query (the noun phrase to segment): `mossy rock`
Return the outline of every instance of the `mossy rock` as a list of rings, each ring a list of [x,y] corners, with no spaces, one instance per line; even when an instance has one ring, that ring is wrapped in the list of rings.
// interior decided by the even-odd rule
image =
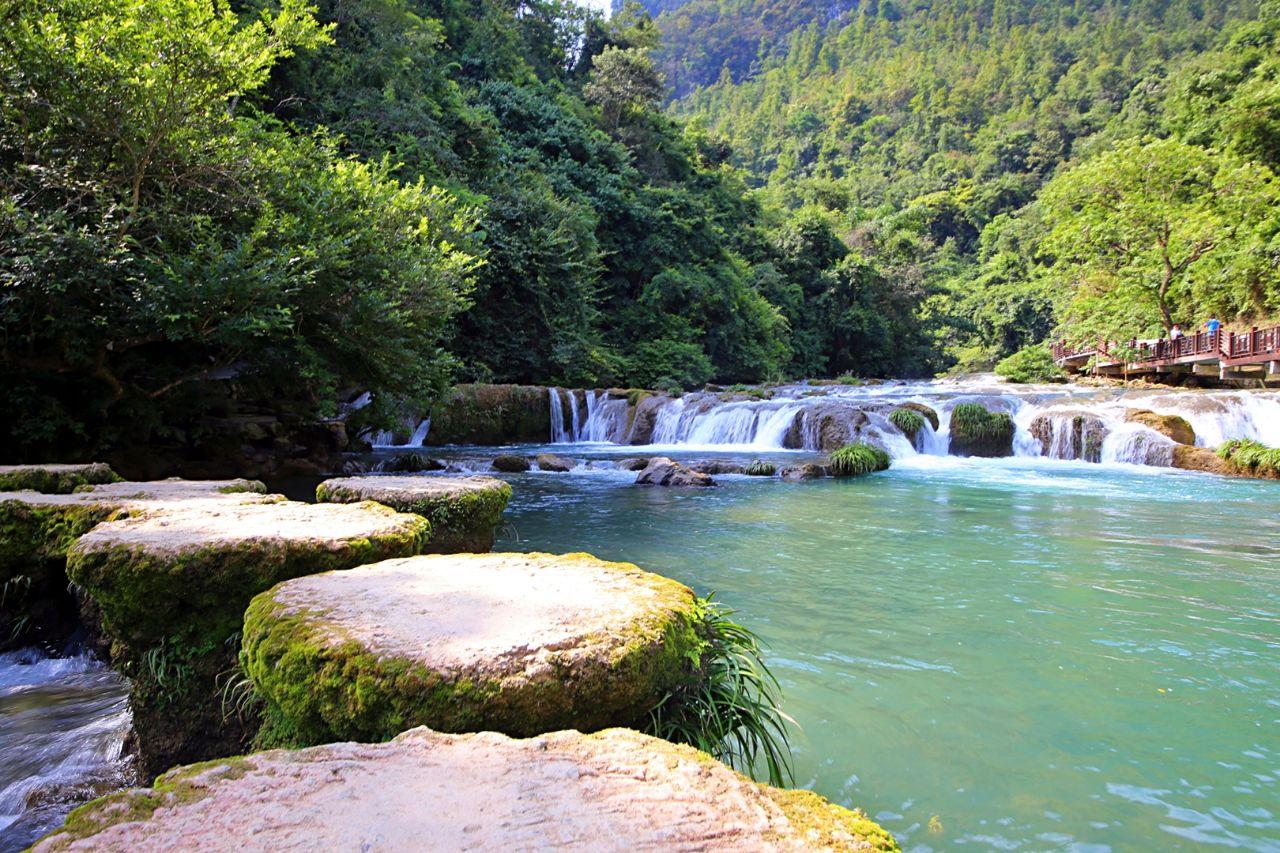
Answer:
[[[431,409],[431,425],[425,440],[428,445],[458,444],[491,445],[547,442],[551,435],[549,390],[538,386],[471,384],[456,386]]]
[[[585,730],[640,723],[668,692],[690,678],[689,655],[700,647],[694,594],[682,585],[627,564],[605,562],[586,555],[509,554],[425,556],[290,580],[255,598],[245,614],[241,662],[267,707],[262,744],[301,746],[343,739],[382,741],[418,724],[450,732],[491,730],[524,736],[569,727]]]
[[[570,731],[517,740],[495,733],[448,735],[420,727],[382,744],[333,743],[298,751],[277,750],[174,770],[157,780],[153,788],[127,790],[95,801],[71,813],[63,827],[35,844],[35,853],[50,853],[75,847],[120,850],[291,848],[355,850],[443,849],[524,850],[556,848],[674,850],[899,850],[890,834],[860,813],[835,805],[812,792],[781,790],[755,783],[691,747],[675,745],[628,730],[612,729],[588,735]]]
[[[1165,436],[1176,443],[1184,445],[1195,445],[1196,441],[1195,432],[1189,421],[1180,416],[1160,414],[1149,410],[1128,410],[1124,416],[1127,422],[1140,424]]]
[[[67,576],[94,600],[111,647],[112,662],[131,679],[131,695],[144,772],[153,773],[178,763],[223,755],[241,748],[252,722],[223,718],[218,677],[234,667],[243,612],[252,597],[282,580],[317,571],[348,568],[384,559],[419,553],[429,540],[429,521],[370,502],[358,504],[240,503],[207,499],[169,508],[145,510],[100,524],[71,545],[67,561]]]
[[[491,550],[495,533],[512,493],[511,485],[495,478],[479,476],[454,477],[438,476],[372,476],[332,479],[321,483],[316,492],[319,502],[344,503],[372,500],[403,512],[417,513],[431,522],[431,537],[425,553],[487,552]]]
[[[28,490],[51,494],[69,494],[79,486],[117,482],[122,479],[105,463],[86,463],[82,464],[52,464],[0,466],[0,492]]]
[[[896,407],[899,409],[906,409],[920,413],[930,424],[935,431],[939,429],[940,424],[940,420],[936,410],[925,404],[914,402],[903,402]]]
[[[1010,414],[993,412],[978,403],[961,403],[951,411],[949,451],[951,455],[995,458],[1011,456],[1015,427]]]

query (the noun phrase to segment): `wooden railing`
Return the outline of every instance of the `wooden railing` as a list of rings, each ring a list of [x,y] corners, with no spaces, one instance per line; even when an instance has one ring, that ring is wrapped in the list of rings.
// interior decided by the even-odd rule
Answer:
[[[1120,342],[1099,340],[1093,348],[1073,347],[1064,340],[1051,344],[1052,355],[1056,361],[1097,356],[1100,362],[1139,364],[1174,361],[1190,358],[1213,360],[1229,364],[1242,363],[1258,363],[1280,359],[1280,326],[1264,329],[1253,328],[1247,332],[1199,332],[1174,339]]]

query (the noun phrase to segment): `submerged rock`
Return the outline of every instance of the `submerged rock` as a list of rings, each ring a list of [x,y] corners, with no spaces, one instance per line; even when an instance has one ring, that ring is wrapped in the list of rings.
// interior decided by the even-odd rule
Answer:
[[[508,473],[520,473],[530,471],[532,464],[528,457],[510,454],[504,454],[496,457],[492,460],[492,468],[497,471]]]
[[[707,460],[691,463],[689,467],[698,472],[710,475],[741,474],[746,473],[746,466],[741,464],[722,460]]]
[[[565,457],[552,454],[538,454],[535,460],[536,465],[539,470],[545,471],[562,473],[570,471],[577,466],[576,460]]]
[[[892,836],[872,821],[808,791],[783,790],[757,784],[698,751],[619,728],[588,735],[567,731],[519,741],[494,733],[447,736],[420,727],[383,744],[334,743],[299,751],[271,751],[216,763],[176,769],[157,780],[154,788],[128,790],[99,800],[73,813],[64,827],[36,844],[37,853],[81,847],[131,850],[293,848],[324,850],[527,850],[576,847],[597,850],[898,850]]]
[[[492,547],[495,533],[512,493],[510,485],[496,478],[481,476],[371,476],[329,479],[317,487],[316,498],[320,503],[354,503],[371,500],[403,512],[420,514],[431,522],[430,540],[424,550],[429,553],[488,552]]]
[[[71,493],[81,486],[118,482],[122,479],[107,465],[102,463],[74,464],[0,465],[0,492],[28,490],[42,493],[61,494]]]
[[[805,463],[800,465],[783,468],[779,474],[784,481],[795,482],[816,479],[828,476],[829,472],[825,466],[815,463]]]
[[[1194,430],[1189,422],[1185,418],[1175,415],[1164,415],[1148,410],[1129,410],[1124,417],[1127,422],[1140,424],[1167,437],[1176,443],[1184,445],[1195,445],[1196,439]]]
[[[390,473],[412,473],[438,471],[444,470],[446,466],[443,462],[420,453],[407,452],[395,455],[388,459],[379,466],[379,470]]]
[[[231,754],[244,748],[246,722],[223,713],[220,677],[233,668],[244,609],[253,596],[285,578],[419,553],[428,541],[429,521],[419,516],[400,513],[378,504],[306,504],[253,495],[259,502],[239,503],[232,500],[198,500],[153,506],[98,525],[71,545],[67,558],[67,576],[92,600],[111,645],[112,662],[131,676],[131,698],[144,773],[154,773],[181,762]]]
[[[639,457],[630,457],[617,460],[616,467],[623,470],[638,472],[644,470],[649,464],[649,458]]]
[[[255,598],[245,614],[242,662],[267,706],[264,741],[282,745],[308,745],[340,739],[383,740],[418,724],[444,731],[496,730],[521,736],[570,727],[585,730],[638,723],[672,689],[692,678],[686,660],[700,648],[694,595],[686,586],[627,564],[605,562],[585,554],[492,554],[416,557],[289,580]]]
[[[680,464],[667,457],[653,457],[648,462],[645,468],[639,473],[635,482],[641,485],[655,485],[675,487],[707,487],[716,485],[710,476]]]

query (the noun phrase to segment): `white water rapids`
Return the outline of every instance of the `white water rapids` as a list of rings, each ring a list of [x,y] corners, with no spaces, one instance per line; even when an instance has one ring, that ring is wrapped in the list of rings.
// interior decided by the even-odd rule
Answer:
[[[675,447],[691,450],[744,450],[821,449],[822,430],[843,419],[852,435],[884,447],[895,459],[919,455],[948,455],[950,411],[959,403],[974,402],[1011,415],[1015,424],[1014,455],[1117,464],[1169,465],[1173,443],[1161,433],[1125,419],[1128,412],[1143,410],[1185,418],[1196,432],[1196,445],[1211,448],[1230,438],[1249,438],[1280,447],[1280,391],[1085,388],[1062,385],[1014,386],[986,376],[958,381],[894,382],[861,387],[796,385],[771,389],[768,400],[741,395],[699,393],[651,400],[633,413],[626,399],[600,391],[549,390],[552,444],[583,443]],[[902,403],[917,403],[933,408],[940,420],[936,432],[928,423],[913,444],[886,416]],[[650,406],[651,434],[638,436],[639,412]]]

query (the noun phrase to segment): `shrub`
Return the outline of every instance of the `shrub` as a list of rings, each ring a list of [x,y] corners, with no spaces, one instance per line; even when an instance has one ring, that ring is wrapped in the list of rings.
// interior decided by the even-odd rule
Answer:
[[[829,464],[832,476],[856,476],[886,470],[890,465],[890,457],[885,451],[862,442],[847,444],[830,455]]]
[[[1027,347],[999,361],[994,368],[996,374],[1013,383],[1043,383],[1064,381],[1063,371],[1055,364],[1051,353],[1045,345],[1039,344]]]
[[[1238,467],[1273,476],[1280,476],[1280,448],[1271,448],[1252,439],[1232,439],[1222,444],[1216,451],[1218,456]]]
[[[902,408],[895,408],[889,415],[887,419],[913,440],[918,433],[923,429],[925,422],[924,416],[919,412],[912,409]]]
[[[761,645],[755,633],[731,620],[732,612],[708,597],[697,601],[702,647],[694,663],[698,671],[686,685],[667,695],[651,713],[646,732],[673,742],[689,744],[725,762],[736,769],[753,775],[758,762],[763,762],[770,785],[783,786],[791,779],[789,740],[786,724],[791,720],[779,708],[780,688],[763,660]]]

